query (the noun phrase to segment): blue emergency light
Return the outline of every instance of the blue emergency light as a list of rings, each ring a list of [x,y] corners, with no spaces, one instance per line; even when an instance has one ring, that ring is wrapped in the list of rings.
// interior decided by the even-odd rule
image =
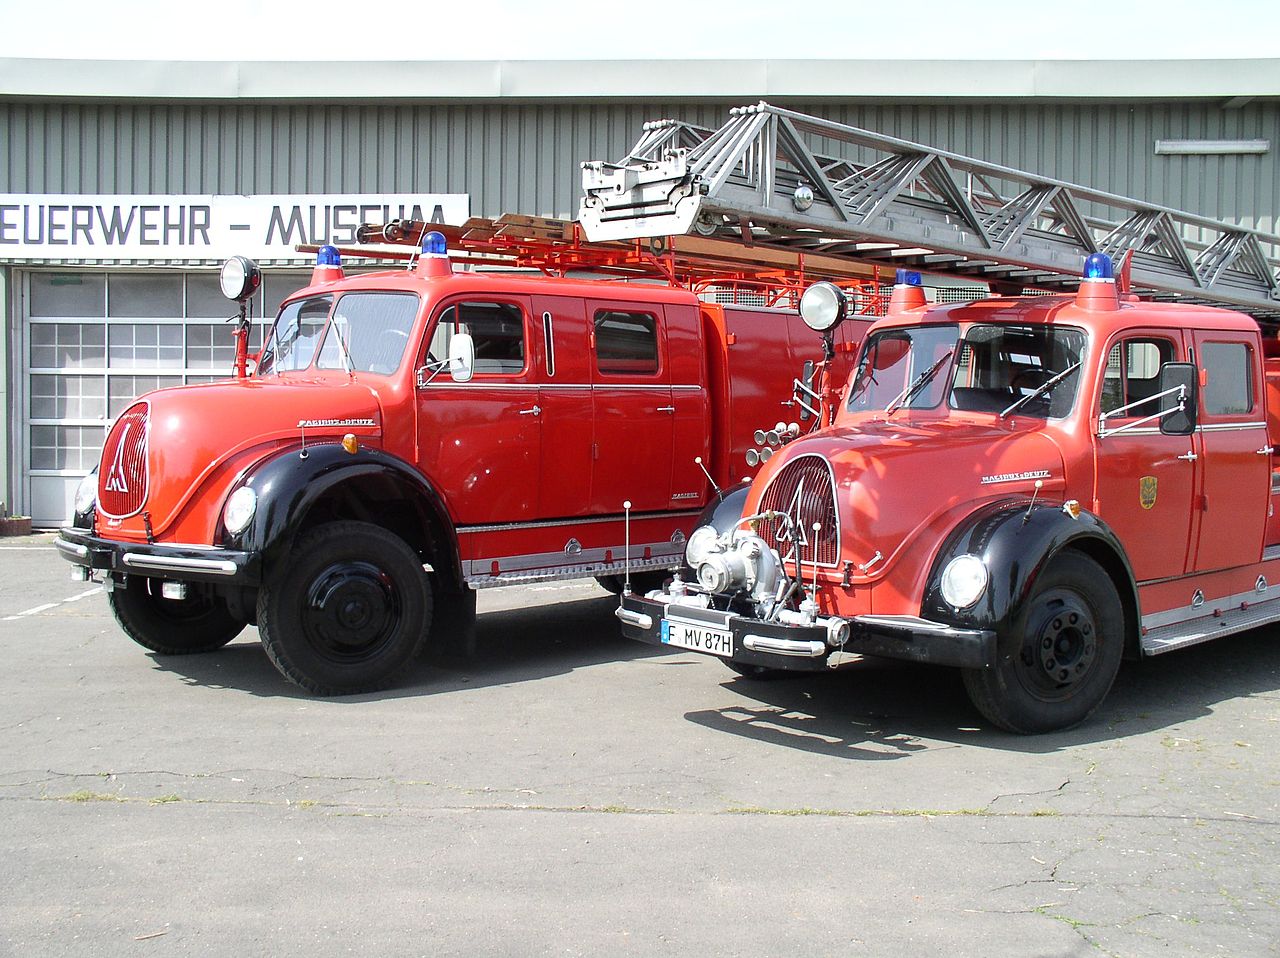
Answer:
[[[1083,276],[1084,280],[1114,280],[1114,274],[1112,260],[1106,253],[1094,253],[1087,257],[1084,264]]]
[[[428,256],[446,256],[448,251],[446,238],[443,234],[437,231],[432,231],[425,234],[422,241],[422,254]]]
[[[896,269],[896,275],[895,284],[899,285],[922,286],[921,272],[903,269]]]
[[[341,256],[339,251],[335,246],[329,245],[324,245],[317,250],[316,259],[316,266],[321,267],[337,267],[341,266]]]

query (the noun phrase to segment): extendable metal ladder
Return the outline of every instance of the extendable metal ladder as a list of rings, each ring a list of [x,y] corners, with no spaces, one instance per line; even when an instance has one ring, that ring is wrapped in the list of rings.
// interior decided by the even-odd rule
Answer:
[[[983,280],[1000,293],[1024,289],[1071,290],[1078,284],[1085,255],[1107,252],[1119,265],[1127,255],[1131,291],[1150,298],[1226,306],[1247,312],[1271,326],[1280,321],[1280,237],[1013,169],[761,103],[731,110],[729,121],[715,131],[668,119],[646,123],[640,140],[620,163],[595,161],[582,164],[584,195],[578,217],[590,241],[693,234],[937,273]]]

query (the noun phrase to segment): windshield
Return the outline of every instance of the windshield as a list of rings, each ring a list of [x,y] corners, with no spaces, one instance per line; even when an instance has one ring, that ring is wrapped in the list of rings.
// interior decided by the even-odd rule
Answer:
[[[1074,406],[1087,337],[1081,330],[1064,326],[974,325],[961,337],[958,325],[926,326],[882,330],[870,336],[860,358],[846,408],[852,411],[883,410],[889,417],[901,409],[934,409],[945,403],[945,408],[1005,415],[1014,414],[1043,418],[1059,418],[1068,414]]]
[[[259,362],[258,375],[306,369],[314,363],[316,368],[390,374],[398,368],[404,355],[419,304],[417,294],[392,292],[358,292],[343,295],[334,303],[334,296],[327,295],[287,304],[280,312]]]
[[[321,296],[286,304],[281,310],[259,359],[258,374],[277,373],[306,368],[311,363],[332,303],[332,296]]]
[[[1086,338],[1082,330],[1054,326],[976,325],[967,330],[956,365],[948,404],[950,408],[1004,414],[1015,411],[1020,415],[1044,418],[1060,418],[1071,412],[1080,380],[1080,365],[1084,355]]]
[[[954,325],[883,330],[871,336],[861,355],[847,405],[850,411],[933,408],[941,403],[948,377],[943,374],[956,345],[960,329]]]

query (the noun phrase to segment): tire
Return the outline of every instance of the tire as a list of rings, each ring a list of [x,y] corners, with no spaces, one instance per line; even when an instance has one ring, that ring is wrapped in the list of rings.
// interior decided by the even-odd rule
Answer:
[[[338,695],[374,691],[388,687],[409,667],[424,645],[432,619],[432,589],[419,556],[398,536],[378,526],[361,522],[342,521],[325,524],[301,536],[281,567],[259,592],[257,612],[260,638],[271,661],[286,678],[315,695]]]
[[[177,655],[209,652],[223,647],[242,631],[246,623],[231,615],[224,600],[209,586],[197,583],[188,584],[188,598],[177,600],[163,598],[160,593],[161,580],[130,575],[126,587],[118,587],[108,594],[108,601],[115,618],[125,633],[143,647],[162,655]]]
[[[1024,610],[1015,617],[1011,628],[997,637],[997,662],[989,669],[964,669],[963,678],[968,693],[977,710],[997,727],[1019,734],[1034,734],[1067,729],[1084,721],[1095,711],[1111,688],[1122,658],[1124,631],[1123,609],[1114,584],[1097,563],[1080,553],[1066,552],[1054,558],[1038,580]]]
[[[648,592],[662,587],[666,581],[672,577],[671,570],[660,570],[656,571],[642,571],[634,573],[630,576],[632,592],[638,595],[644,595]],[[623,590],[626,577],[622,575],[604,575],[595,577],[598,584],[608,591],[619,596]]]

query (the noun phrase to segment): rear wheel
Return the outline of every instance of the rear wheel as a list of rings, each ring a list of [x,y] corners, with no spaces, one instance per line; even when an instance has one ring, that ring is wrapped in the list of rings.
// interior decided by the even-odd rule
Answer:
[[[1122,606],[1114,584],[1097,563],[1078,552],[1059,554],[1042,574],[1025,608],[1007,632],[998,636],[997,662],[992,668],[964,670],[964,682],[971,699],[980,712],[995,725],[1014,733],[1033,734],[1070,728],[1085,720],[1101,703],[1116,678],[1122,655],[1124,621]]]
[[[373,524],[343,521],[323,525],[302,536],[281,569],[258,594],[258,626],[264,649],[281,673],[306,690],[321,696],[375,691],[392,684],[411,663],[424,644],[432,615],[432,590],[419,556],[398,536]]]
[[[108,596],[109,604],[119,625],[135,642],[159,654],[174,655],[209,652],[225,646],[243,630],[245,623],[231,615],[224,600],[210,586],[197,583],[188,584],[188,596],[183,599],[165,599],[161,593],[162,580],[130,575],[125,586],[117,586]]]

